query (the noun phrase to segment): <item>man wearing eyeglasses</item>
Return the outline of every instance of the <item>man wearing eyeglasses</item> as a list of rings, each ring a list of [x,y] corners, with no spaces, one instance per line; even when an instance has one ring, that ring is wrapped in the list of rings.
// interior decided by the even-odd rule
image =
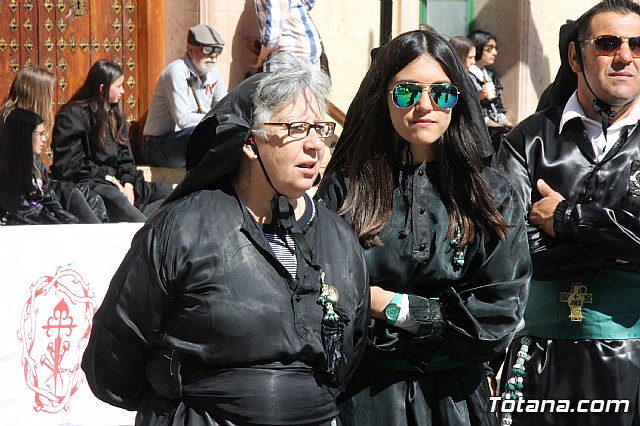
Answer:
[[[146,160],[150,165],[166,167],[184,167],[187,143],[195,127],[212,107],[227,94],[227,87],[216,65],[217,58],[221,53],[225,44],[220,34],[209,25],[196,25],[189,29],[187,39],[187,49],[184,56],[170,63],[161,73],[149,107],[148,117],[145,124],[143,152]]]
[[[506,135],[497,157],[497,165],[519,193],[528,211],[529,243],[534,269],[523,329],[511,345],[503,371],[504,399],[571,401],[564,414],[557,411],[503,413],[515,425],[632,425],[639,421],[637,398],[640,378],[640,212],[640,5],[630,0],[604,0],[561,30],[562,65],[554,83],[543,96],[537,113],[525,120]],[[619,404],[619,409],[591,410],[593,400]]]

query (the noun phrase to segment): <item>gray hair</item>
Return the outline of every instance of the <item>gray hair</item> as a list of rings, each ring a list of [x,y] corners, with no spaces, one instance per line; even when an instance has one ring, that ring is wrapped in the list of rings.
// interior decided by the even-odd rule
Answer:
[[[264,129],[258,125],[269,121],[275,112],[294,102],[303,93],[308,90],[318,103],[322,114],[326,114],[327,110],[326,100],[329,94],[331,85],[330,80],[326,73],[319,68],[315,68],[306,61],[289,54],[278,56],[279,67],[260,81],[252,97],[254,108],[252,124],[254,134],[265,137]]]

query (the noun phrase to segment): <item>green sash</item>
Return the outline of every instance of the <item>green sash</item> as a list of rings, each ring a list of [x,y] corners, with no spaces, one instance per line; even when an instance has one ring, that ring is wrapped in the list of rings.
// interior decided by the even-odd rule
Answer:
[[[625,270],[605,269],[602,273],[586,279],[573,281],[544,281],[532,280],[525,313],[525,328],[518,334],[557,339],[607,339],[614,340],[640,338],[640,273]]]

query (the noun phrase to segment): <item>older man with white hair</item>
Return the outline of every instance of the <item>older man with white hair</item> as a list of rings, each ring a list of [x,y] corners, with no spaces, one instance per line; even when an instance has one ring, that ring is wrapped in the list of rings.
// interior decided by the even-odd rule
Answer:
[[[183,57],[170,63],[161,73],[150,104],[148,116],[144,129],[144,140],[143,151],[145,159],[150,165],[166,167],[184,167],[186,148],[191,134],[196,126],[210,109],[227,94],[227,87],[216,65],[217,58],[222,52],[225,43],[218,31],[207,25],[196,25],[189,29],[187,39],[187,50]]]

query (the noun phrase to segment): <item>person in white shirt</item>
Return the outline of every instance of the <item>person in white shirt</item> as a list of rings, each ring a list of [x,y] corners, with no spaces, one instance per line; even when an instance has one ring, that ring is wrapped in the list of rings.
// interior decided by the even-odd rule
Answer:
[[[277,59],[280,55],[287,54],[302,58],[314,66],[320,68],[320,59],[322,52],[321,38],[316,27],[309,14],[314,5],[316,0],[255,0],[256,11],[260,30],[260,39],[261,49],[257,58],[251,67],[256,68],[262,67],[263,71],[273,71],[282,65],[282,59]]]
[[[212,107],[227,94],[227,87],[216,65],[217,58],[222,52],[225,43],[218,31],[207,25],[197,25],[190,28],[188,32],[186,54],[181,58],[173,61],[162,71],[152,98],[144,130],[144,139],[143,152],[145,159],[150,165],[166,167],[184,167],[187,144],[195,127]]]

